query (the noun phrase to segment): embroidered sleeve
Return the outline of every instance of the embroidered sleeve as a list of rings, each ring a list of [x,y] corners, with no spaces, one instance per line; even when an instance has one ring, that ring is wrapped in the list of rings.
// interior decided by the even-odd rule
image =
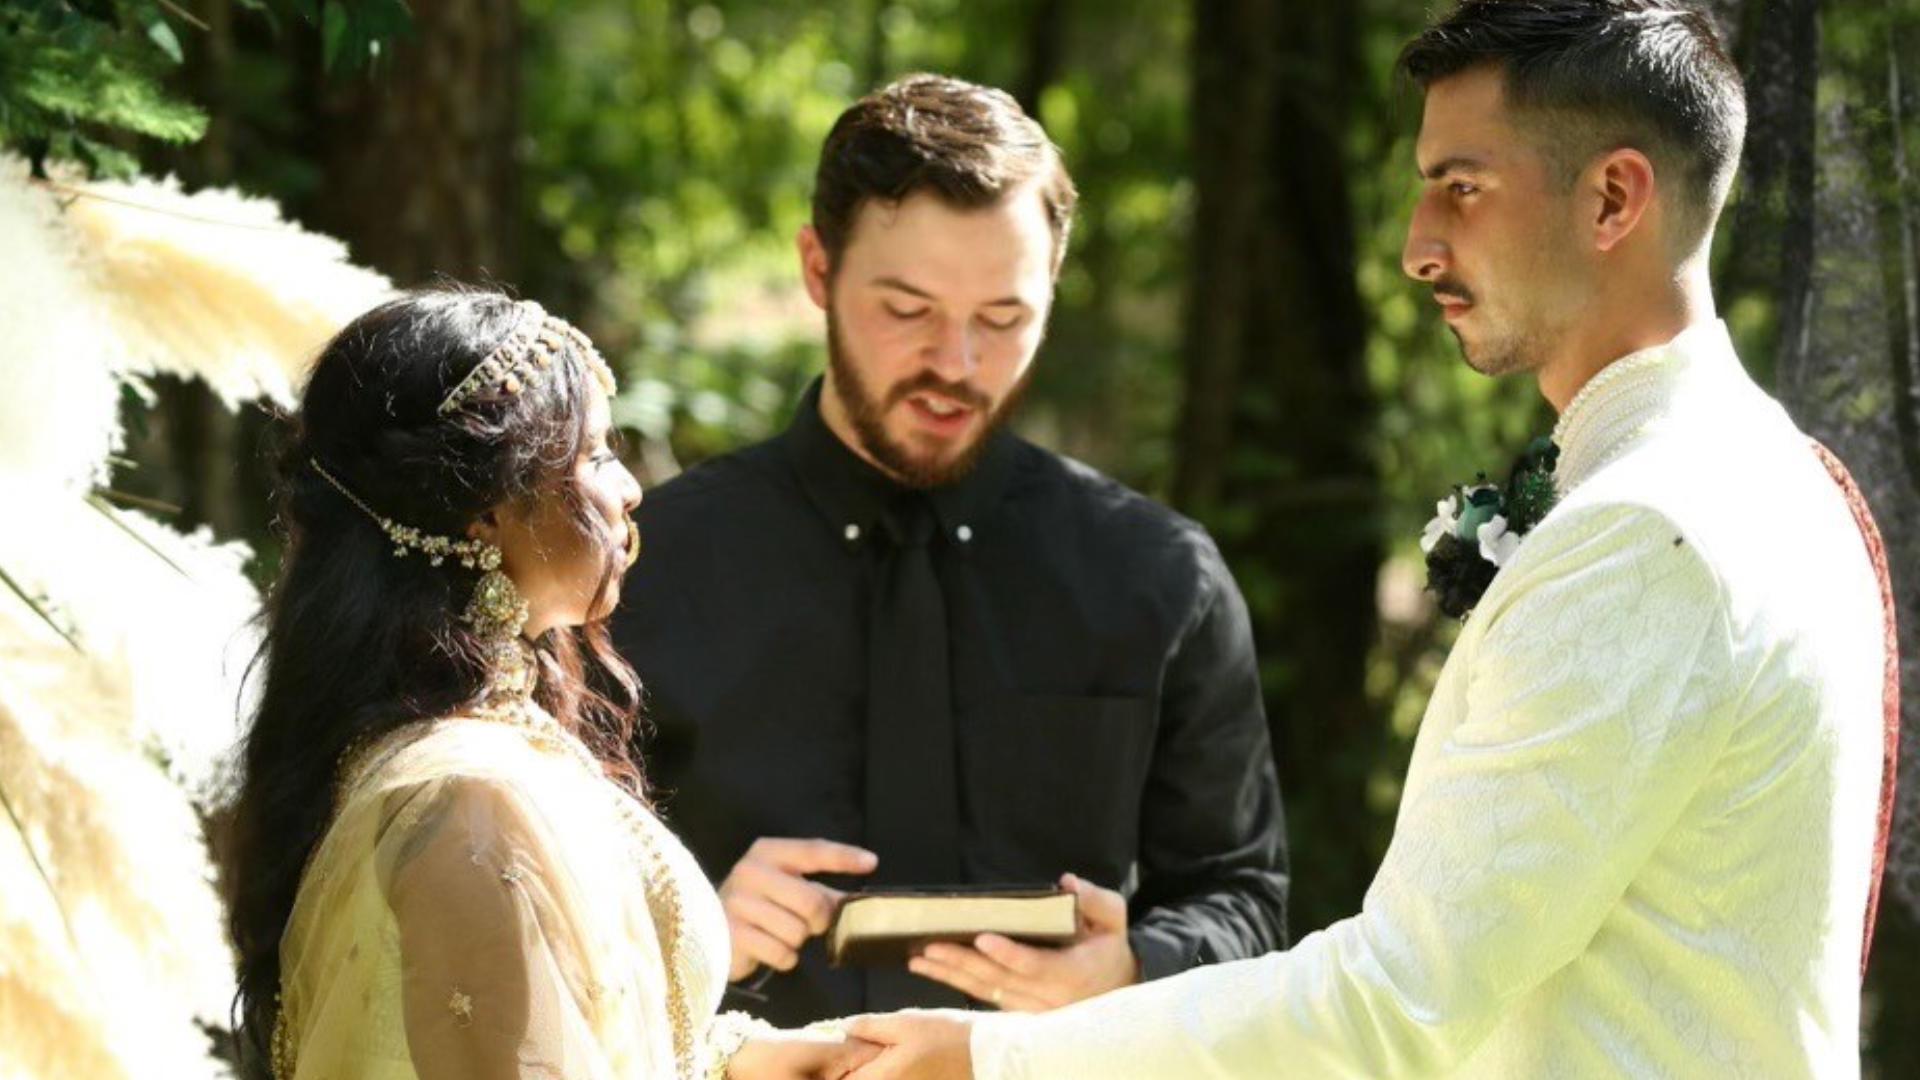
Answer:
[[[609,1069],[593,1036],[594,984],[570,899],[575,895],[543,819],[520,793],[502,782],[453,776],[406,792],[381,843],[382,877],[398,931],[401,989],[408,1049],[421,1079],[604,1076]]]

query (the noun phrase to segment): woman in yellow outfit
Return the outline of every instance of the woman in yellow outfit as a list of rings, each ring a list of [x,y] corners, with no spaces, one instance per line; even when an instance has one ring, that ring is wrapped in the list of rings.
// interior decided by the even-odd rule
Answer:
[[[628,746],[639,693],[632,673],[609,647],[604,624],[640,542],[630,517],[641,488],[609,446],[612,375],[585,335],[531,303],[484,292],[432,291],[396,299],[360,317],[325,348],[305,390],[281,464],[278,516],[289,541],[279,580],[266,606],[261,698],[244,746],[230,873],[244,1066],[251,1075],[296,1078],[520,1077],[664,1078],[836,1076],[857,1064],[859,1048],[832,1032],[778,1033],[737,1014],[715,1017],[730,958],[725,914],[698,865],[651,811]]]

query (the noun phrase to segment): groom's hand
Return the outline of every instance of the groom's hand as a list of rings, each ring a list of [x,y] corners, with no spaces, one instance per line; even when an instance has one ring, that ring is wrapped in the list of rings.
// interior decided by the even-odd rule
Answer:
[[[797,965],[799,949],[810,937],[826,932],[842,894],[806,877],[820,873],[868,874],[877,866],[877,855],[861,848],[822,839],[763,839],[757,840],[718,887],[728,920],[732,951],[729,981],[743,980],[762,965],[789,972]]]
[[[870,1061],[882,1051],[881,1046],[850,1037],[839,1038],[818,1036],[806,1032],[776,1031],[748,1039],[729,1059],[725,1072],[726,1080],[842,1080]]]
[[[1139,966],[1128,939],[1126,901],[1119,893],[1099,887],[1069,874],[1061,879],[1062,886],[1078,893],[1083,932],[1073,944],[1059,948],[1031,947],[991,933],[977,937],[973,946],[934,944],[908,963],[910,971],[953,987],[978,1000],[1011,1011],[1045,1011],[1138,982]]]
[[[964,1012],[915,1010],[896,1014],[855,1018],[847,1024],[853,1038],[882,1047],[879,1055],[860,1067],[848,1080],[971,1080],[970,1021]]]

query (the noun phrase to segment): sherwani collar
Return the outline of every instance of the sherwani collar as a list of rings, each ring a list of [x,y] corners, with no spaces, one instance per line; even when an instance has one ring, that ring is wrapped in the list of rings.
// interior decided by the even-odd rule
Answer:
[[[1617,458],[1674,409],[1684,387],[1702,376],[1721,375],[1740,366],[1724,321],[1717,319],[1692,326],[1668,342],[1627,355],[1607,365],[1580,390],[1559,419],[1552,436],[1560,451],[1555,477],[1562,498]]]

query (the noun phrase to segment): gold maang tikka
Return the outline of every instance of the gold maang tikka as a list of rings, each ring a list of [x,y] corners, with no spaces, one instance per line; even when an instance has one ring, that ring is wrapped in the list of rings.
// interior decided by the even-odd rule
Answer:
[[[503,555],[497,546],[479,539],[457,539],[425,533],[414,527],[402,525],[374,510],[315,459],[308,459],[315,472],[378,525],[393,544],[394,557],[405,558],[411,550],[424,554],[432,566],[440,566],[449,557],[457,559],[464,568],[482,570],[482,575],[461,617],[484,639],[517,636],[529,617],[529,606],[502,568]]]

